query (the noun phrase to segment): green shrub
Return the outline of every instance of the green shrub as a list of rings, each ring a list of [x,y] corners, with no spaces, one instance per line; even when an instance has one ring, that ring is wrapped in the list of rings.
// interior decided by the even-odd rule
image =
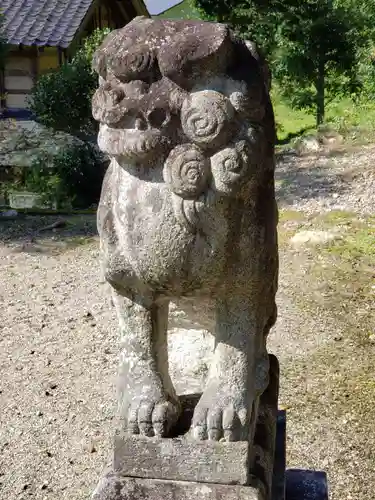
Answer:
[[[85,42],[72,61],[64,64],[59,68],[40,77],[32,90],[30,100],[30,108],[40,123],[55,130],[62,131],[86,139],[96,134],[98,126],[92,117],[91,104],[92,96],[98,85],[97,75],[93,71],[91,67],[91,61],[93,53],[110,31],[107,29],[95,31]]]
[[[96,128],[91,112],[91,98],[97,81],[91,70],[90,66],[83,58],[72,64],[65,64],[60,68],[39,78],[31,93],[30,108],[37,118],[39,122],[48,127],[81,137],[88,136],[95,133]]]
[[[99,201],[102,182],[105,171],[105,162],[103,156],[89,144],[68,146],[67,149],[59,153],[52,158],[45,154],[41,154],[27,171],[25,179],[25,188],[41,194],[43,201],[50,206],[55,202],[58,208],[71,205],[75,208],[87,208]]]
[[[62,131],[78,137],[84,141],[88,141],[97,133],[98,125],[92,117],[91,102],[92,96],[98,85],[97,75],[92,71],[91,62],[93,54],[110,30],[107,28],[102,30],[96,30],[87,38],[72,60],[54,71],[39,78],[31,93],[30,108],[40,123],[57,131]],[[31,168],[26,171],[22,184],[27,189],[41,194],[44,201],[49,205],[56,203],[59,208],[70,203],[76,208],[85,208],[97,203],[99,199],[104,172],[104,163],[103,156],[93,148],[91,144],[87,142],[77,146],[68,146],[65,150],[52,157],[46,154],[40,154],[33,163]]]

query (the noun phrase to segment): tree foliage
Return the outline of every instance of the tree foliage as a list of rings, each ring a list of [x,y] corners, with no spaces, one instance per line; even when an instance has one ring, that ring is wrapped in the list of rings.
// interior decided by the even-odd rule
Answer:
[[[203,19],[227,23],[239,34],[245,39],[250,39],[255,42],[269,55],[274,48],[277,23],[280,14],[275,10],[271,8],[266,13],[262,1],[242,0],[234,2],[230,0],[193,0],[194,5]]]
[[[205,17],[229,23],[241,36],[251,38],[266,51],[274,77],[284,95],[294,107],[315,109],[318,126],[324,118],[326,100],[339,92],[349,94],[358,89],[359,82],[357,77],[360,48],[365,46],[375,32],[374,26],[368,20],[370,2],[363,0],[241,0],[234,5],[231,0],[195,0],[196,6]]]
[[[56,70],[41,76],[33,88],[30,103],[30,109],[36,116],[39,122],[46,126],[75,135],[82,138],[86,138],[96,133],[97,126],[92,117],[91,106],[91,99],[97,85],[97,76],[92,70],[91,65],[92,55],[110,30],[97,30],[85,40],[82,46],[71,61],[64,64]]]
[[[339,93],[353,93],[358,86],[356,67],[357,63],[357,41],[346,10],[335,5],[330,1],[321,1],[307,1],[308,7],[294,9],[294,18],[289,18],[288,22],[281,23],[278,35],[278,46],[275,52],[275,58],[274,73],[283,93],[295,107],[315,108],[318,126],[324,121],[326,97],[331,97]]]

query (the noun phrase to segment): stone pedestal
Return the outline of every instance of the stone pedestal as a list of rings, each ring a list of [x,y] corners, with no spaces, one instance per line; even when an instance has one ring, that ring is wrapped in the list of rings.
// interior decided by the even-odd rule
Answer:
[[[99,484],[93,496],[92,500],[198,500],[266,500],[257,488],[245,486],[227,485],[211,483],[205,483],[136,478],[122,477],[116,474],[108,473]]]
[[[195,406],[200,398],[200,394],[180,396],[183,409],[182,415],[173,431],[171,438],[149,438],[120,432],[115,435],[113,466],[100,482],[93,496],[93,500],[175,500],[189,500],[197,497],[207,500],[223,499],[228,500],[271,500],[271,484],[274,483],[272,500],[284,500],[285,482],[285,415],[277,412],[279,369],[276,357],[270,355],[270,384],[260,398],[254,442],[250,444],[246,441],[228,442],[197,441],[191,438],[190,425]],[[273,464],[276,455],[277,465]]]
[[[199,394],[180,397],[185,410],[175,429],[175,439],[165,439],[142,438],[138,436],[131,436],[120,433],[116,435],[113,465],[107,472],[99,483],[91,500],[197,500],[285,500],[328,500],[327,478],[324,472],[292,469],[286,470],[286,411],[278,411],[275,424],[276,432],[270,484],[272,484],[271,494],[267,490],[267,485],[254,475],[256,471],[263,479],[268,477],[259,466],[251,469],[248,465],[248,448],[243,442],[231,443],[201,443],[180,437],[187,435],[194,408],[199,398]],[[257,425],[256,439],[260,444],[262,427]],[[267,399],[267,392],[262,400]]]
[[[195,481],[178,481],[163,479],[149,479],[123,476],[120,471],[116,472],[109,470],[98,484],[91,500],[196,500],[197,498],[207,500],[265,500],[264,488],[260,484],[251,486],[233,485]],[[275,457],[273,471],[271,500],[328,500],[327,478],[324,472],[295,469],[286,470],[285,450],[286,434],[286,416],[285,411],[278,411]]]

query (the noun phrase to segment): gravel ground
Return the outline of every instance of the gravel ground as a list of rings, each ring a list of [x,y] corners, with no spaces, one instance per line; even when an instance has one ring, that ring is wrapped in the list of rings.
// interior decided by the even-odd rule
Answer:
[[[56,219],[32,217],[16,222],[0,222],[1,300],[3,305],[0,327],[0,499],[73,500],[88,499],[110,456],[117,356],[117,325],[106,287],[100,277],[94,219],[88,216],[70,220],[68,228],[45,234],[35,242],[29,241],[32,230]],[[290,466],[323,469],[328,472],[332,500],[356,499],[373,500],[372,488],[375,483],[374,474],[363,461],[363,453],[358,447],[347,454],[347,440],[356,441],[343,424],[327,409],[324,413],[314,399],[310,410],[311,395],[321,394],[326,368],[323,360],[320,372],[314,364],[312,372],[321,374],[315,380],[308,376],[311,360],[325,345],[331,346],[338,334],[335,322],[324,314],[304,312],[295,304],[300,284],[296,276],[292,256],[287,251],[282,251],[279,302],[279,319],[270,341],[270,349],[280,357],[282,369],[282,386],[281,403],[290,407],[288,425],[288,461]],[[308,211],[342,208],[362,213],[375,208],[374,179],[368,172],[374,149],[367,149],[358,153],[336,157],[284,157],[278,168],[278,193],[281,207]],[[204,377],[212,339],[196,331],[188,337],[182,332],[171,335],[172,371],[180,390],[199,387]],[[177,362],[186,358],[188,342],[192,345],[187,371],[182,372]],[[361,445],[372,440],[357,427]],[[319,404],[325,405],[324,396]]]
[[[292,153],[283,155],[276,173],[276,183],[280,208],[290,208],[308,213],[336,210],[346,210],[364,214],[375,213],[375,175],[374,170],[375,146],[364,146],[358,151],[323,151],[302,156]]]

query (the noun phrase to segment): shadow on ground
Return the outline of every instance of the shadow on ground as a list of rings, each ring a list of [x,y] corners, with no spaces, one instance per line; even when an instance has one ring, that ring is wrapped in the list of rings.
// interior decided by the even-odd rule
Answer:
[[[334,194],[343,195],[350,187],[347,183],[343,182],[342,176],[338,173],[334,172],[330,163],[332,155],[315,154],[310,156],[287,152],[277,155],[277,166],[275,176],[276,189],[278,200],[281,205],[292,205],[302,201],[321,198],[328,198]]]
[[[52,253],[59,252],[91,242],[97,235],[96,216],[93,214],[61,216],[57,215],[36,216],[32,215],[19,214],[16,218],[0,220],[0,245],[13,246],[15,251],[22,251],[30,253]],[[61,227],[52,227],[57,221],[62,221]]]

